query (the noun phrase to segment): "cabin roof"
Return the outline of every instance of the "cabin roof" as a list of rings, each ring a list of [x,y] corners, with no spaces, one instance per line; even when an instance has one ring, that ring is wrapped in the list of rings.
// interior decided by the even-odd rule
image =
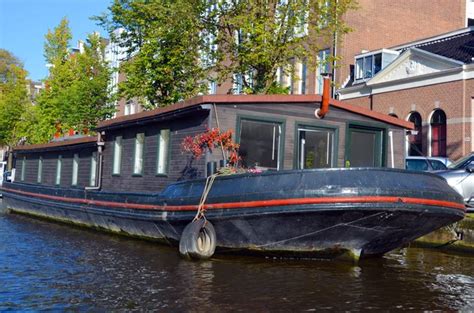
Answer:
[[[13,150],[14,152],[41,151],[45,151],[54,148],[58,148],[63,147],[69,149],[74,149],[76,146],[95,143],[97,142],[97,136],[85,136],[87,137],[71,138],[64,138],[58,141],[54,141],[44,144],[39,144],[19,146],[14,147]]]
[[[233,104],[243,104],[247,103],[256,104],[277,104],[306,103],[317,108],[322,99],[321,95],[205,95],[196,97],[162,108],[158,108],[153,110],[140,112],[132,115],[122,116],[112,119],[100,122],[95,130],[105,130],[111,128],[117,128],[124,127],[163,115],[167,115],[190,109],[205,104],[214,104],[218,105]],[[414,129],[413,123],[403,120],[381,113],[369,110],[362,107],[349,104],[334,99],[330,99],[330,106],[368,117],[386,123],[408,129]]]

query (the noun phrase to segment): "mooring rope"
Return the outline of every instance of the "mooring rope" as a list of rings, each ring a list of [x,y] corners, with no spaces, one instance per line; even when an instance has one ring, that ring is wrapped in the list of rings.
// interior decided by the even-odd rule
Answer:
[[[219,174],[218,172],[207,177],[203,192],[198,206],[197,212],[193,220],[194,221],[198,220],[202,218],[206,219],[204,214],[205,212],[204,205],[206,201],[215,179]]]

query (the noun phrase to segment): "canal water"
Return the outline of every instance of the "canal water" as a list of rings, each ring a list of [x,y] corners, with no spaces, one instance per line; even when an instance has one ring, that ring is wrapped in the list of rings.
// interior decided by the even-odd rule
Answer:
[[[204,312],[308,312],[326,310],[376,311],[385,310],[474,310],[474,257],[446,254],[435,251],[410,248],[393,252],[382,258],[366,260],[358,265],[326,261],[277,260],[261,258],[226,256],[203,262],[188,262],[178,256],[177,249],[144,242],[0,212],[0,310],[115,311]]]

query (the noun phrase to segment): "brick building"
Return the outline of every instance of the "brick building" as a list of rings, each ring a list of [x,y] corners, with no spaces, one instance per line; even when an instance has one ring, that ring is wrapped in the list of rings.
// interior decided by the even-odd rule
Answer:
[[[343,86],[349,79],[353,62],[354,56],[364,51],[370,51],[432,36],[467,26],[469,18],[474,17],[474,2],[470,0],[449,0],[449,6],[446,0],[416,0],[404,1],[382,0],[358,0],[358,9],[347,13],[344,20],[354,30],[340,38],[341,44],[334,46],[331,42],[318,52],[318,59],[323,60],[332,54],[340,58],[337,64],[322,64],[314,71],[309,70],[304,63],[296,61],[295,68],[297,79],[291,79],[282,75],[278,75],[278,80],[285,86],[290,86],[290,94],[322,94],[322,80],[321,73],[332,72],[336,87]],[[243,91],[239,83],[239,75],[234,75],[232,79],[221,84],[210,83],[209,94],[239,94]],[[117,116],[132,114],[141,111],[141,105],[135,100],[120,100],[117,104]],[[116,44],[111,43],[110,49],[122,53]],[[114,85],[126,78],[122,75],[117,75]]]
[[[411,121],[416,125],[417,134],[407,135],[406,151],[408,155],[446,156],[456,159],[474,150],[474,129],[472,121],[474,106],[474,26],[382,50],[368,52],[355,57],[355,71],[351,80],[339,92],[339,100]],[[384,64],[383,60],[388,57],[390,61]]]

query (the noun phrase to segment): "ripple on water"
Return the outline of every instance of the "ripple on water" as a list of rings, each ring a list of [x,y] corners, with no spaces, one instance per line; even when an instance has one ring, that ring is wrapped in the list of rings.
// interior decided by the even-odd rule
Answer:
[[[164,247],[156,244],[122,238],[14,215],[4,215],[0,214],[0,311],[8,309],[21,310],[85,310],[104,311],[113,310],[206,311],[217,312],[234,311],[283,312],[287,311],[356,310],[410,309],[421,310],[455,310],[472,308],[474,302],[473,257],[447,255],[427,250],[407,249],[394,252],[380,259],[365,260],[356,267],[350,264],[324,261],[275,260],[260,258],[221,256],[209,261],[199,262],[189,262],[179,258],[176,248]]]

